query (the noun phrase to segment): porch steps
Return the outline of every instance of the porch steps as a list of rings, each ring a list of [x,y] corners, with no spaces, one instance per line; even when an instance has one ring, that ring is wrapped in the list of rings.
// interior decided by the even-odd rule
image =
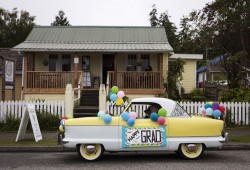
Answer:
[[[99,92],[98,90],[94,90],[90,89],[88,90],[84,90],[82,93],[80,101],[80,105],[79,106],[74,108],[74,118],[83,117],[88,117],[97,116],[97,114],[99,110]]]

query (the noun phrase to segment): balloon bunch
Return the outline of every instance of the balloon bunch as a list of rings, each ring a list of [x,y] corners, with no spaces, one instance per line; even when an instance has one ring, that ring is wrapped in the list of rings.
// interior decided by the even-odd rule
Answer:
[[[167,112],[167,110],[163,108],[162,108],[158,110],[158,113],[154,112],[153,111],[150,115],[150,119],[155,122],[157,122],[161,125],[165,124],[165,119]]]
[[[124,103],[123,98],[125,95],[126,94],[122,91],[117,91],[119,90],[117,86],[113,86],[111,89],[111,93],[110,91],[109,96],[110,100],[115,102],[117,106],[120,106]]]
[[[127,121],[127,123],[129,126],[133,126],[135,124],[135,120],[137,117],[137,113],[135,112],[128,112],[124,111],[126,112],[122,112],[121,116],[124,121]]]
[[[97,114],[97,115],[100,119],[104,120],[105,123],[108,124],[112,121],[112,116],[107,113],[103,111],[99,111]]]
[[[219,104],[219,102],[209,102],[205,104],[204,107],[201,107],[198,112],[198,113],[203,115],[204,116],[206,115],[211,116],[215,118],[220,118],[225,111],[225,107]]]
[[[73,116],[71,115],[66,115],[68,116],[63,116],[60,121],[59,131],[63,131],[62,132],[64,131],[63,125],[65,124],[65,120],[72,119],[73,119]]]

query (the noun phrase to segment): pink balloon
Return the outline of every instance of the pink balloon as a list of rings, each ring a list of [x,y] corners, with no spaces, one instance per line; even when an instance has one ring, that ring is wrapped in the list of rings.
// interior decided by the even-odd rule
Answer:
[[[125,95],[126,94],[122,91],[118,91],[117,95],[119,98],[123,98]]]
[[[163,116],[159,116],[161,117],[158,117],[157,122],[161,125],[163,125],[165,122],[165,118]]]
[[[135,112],[130,112],[129,115],[130,118],[136,119],[137,115],[137,113]]]

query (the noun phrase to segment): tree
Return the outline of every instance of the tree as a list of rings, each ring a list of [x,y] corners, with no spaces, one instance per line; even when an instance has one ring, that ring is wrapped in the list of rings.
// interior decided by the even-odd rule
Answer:
[[[70,26],[69,21],[66,19],[68,18],[63,16],[65,15],[64,11],[60,10],[58,13],[58,16],[55,16],[55,21],[52,23],[50,24],[53,26]]]
[[[168,38],[168,40],[171,46],[173,47],[174,51],[178,51],[179,43],[178,38],[176,34],[176,30],[177,30],[176,26],[169,20],[170,16],[169,16],[167,11],[160,14],[160,16],[158,20],[157,13],[157,9],[155,4],[151,7],[153,7],[152,11],[149,14],[150,18],[150,22],[151,26],[155,27],[157,26],[161,26],[165,28],[165,31]]]
[[[25,11],[18,12],[16,7],[10,13],[9,11],[2,8],[0,8],[0,47],[4,47],[9,48],[14,46],[22,42],[23,42],[30,32],[35,25],[34,21],[35,17],[34,16],[30,16],[29,12]]]
[[[158,22],[157,13],[156,5],[155,4],[151,7],[153,8],[151,12],[149,13],[150,19],[149,18],[151,26],[158,26]]]
[[[164,86],[166,90],[168,97],[168,98],[175,99],[179,98],[180,97],[178,92],[180,91],[178,89],[176,83],[181,81],[183,79],[182,74],[184,72],[184,68],[185,62],[183,59],[179,58],[176,58],[178,59],[169,62],[168,75],[167,80],[168,81],[164,83]]]

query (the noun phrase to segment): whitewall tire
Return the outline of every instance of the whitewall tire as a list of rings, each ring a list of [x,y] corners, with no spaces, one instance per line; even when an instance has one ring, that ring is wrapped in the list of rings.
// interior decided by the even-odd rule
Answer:
[[[198,144],[194,143],[196,144],[181,144],[179,147],[178,152],[181,157],[185,159],[197,159],[201,157],[204,151],[204,149],[205,149],[203,144]]]
[[[90,161],[94,161],[100,159],[102,157],[104,150],[103,146],[99,144],[81,144],[77,146],[77,149],[79,156],[85,160]]]

